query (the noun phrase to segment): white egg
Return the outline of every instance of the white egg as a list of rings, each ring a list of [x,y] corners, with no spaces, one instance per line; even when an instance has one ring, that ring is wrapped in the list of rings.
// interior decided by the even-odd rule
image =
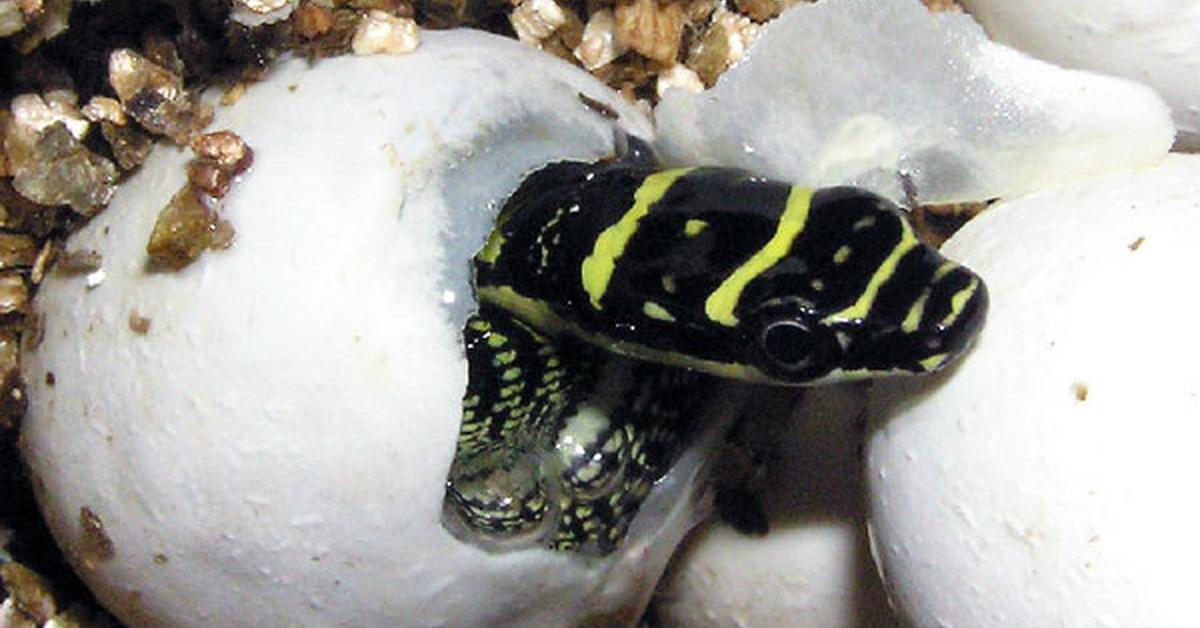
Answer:
[[[871,559],[867,542],[860,453],[865,397],[862,384],[812,388],[792,410],[785,401],[746,414],[755,417],[750,440],[765,451],[762,505],[770,526],[765,536],[747,535],[718,520],[695,532],[673,562],[658,590],[654,608],[663,625],[691,628],[741,626],[824,628],[884,627],[896,625]]]
[[[689,495],[699,466],[689,458],[648,502],[623,550],[604,562],[541,549],[492,554],[454,539],[440,525],[445,480],[458,433],[465,376],[460,329],[471,302],[467,262],[491,227],[494,208],[529,169],[556,158],[596,159],[612,152],[613,122],[580,99],[581,93],[619,115],[623,128],[645,137],[650,124],[619,97],[587,74],[515,42],[475,32],[426,33],[421,48],[411,56],[352,57],[280,64],[233,106],[219,111],[212,129],[233,129],[256,151],[254,165],[228,195],[223,212],[237,230],[232,249],[209,252],[181,272],[148,272],[145,247],[157,214],[184,181],[187,154],[161,147],[115,197],[110,207],[69,241],[70,250],[93,249],[103,255],[103,281],[55,275],[42,286],[36,305],[45,318],[44,341],[24,356],[31,403],[21,442],[49,525],[84,579],[107,607],[130,625],[211,626],[437,626],[609,624],[636,620],[670,553],[696,516]]]
[[[1187,0],[962,0],[962,4],[982,24],[993,39],[1060,65],[1117,75],[1144,83],[1156,89],[1172,108],[1176,125],[1183,131],[1200,135],[1200,61],[1200,1]]]
[[[1195,322],[1200,303],[1190,274],[1200,263],[1200,156],[1173,156],[1160,166],[1049,190],[991,207],[952,238],[942,252],[971,266],[986,280],[991,297],[990,316],[974,350],[949,372],[926,381],[878,381],[872,391],[868,463],[871,522],[876,556],[894,602],[913,625],[992,627],[1033,626],[1195,626],[1194,570],[1200,559],[1194,519],[1200,507],[1195,485],[1200,463],[1194,449],[1200,433],[1200,384],[1194,364],[1200,349],[1200,328]]]

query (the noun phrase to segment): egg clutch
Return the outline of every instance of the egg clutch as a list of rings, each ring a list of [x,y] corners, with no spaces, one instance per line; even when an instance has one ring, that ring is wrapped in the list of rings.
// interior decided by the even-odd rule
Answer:
[[[502,208],[494,231],[474,261],[476,295],[481,306],[464,329],[469,375],[456,454],[447,482],[446,525],[458,537],[494,549],[537,545],[603,556],[619,546],[641,502],[685,447],[698,415],[716,389],[713,377],[776,385],[806,385],[875,376],[934,372],[965,352],[984,320],[989,299],[982,279],[920,241],[900,210],[889,201],[862,189],[846,187],[811,189],[771,180],[737,169],[704,167],[661,170],[650,164],[622,161],[553,163],[529,175]]]

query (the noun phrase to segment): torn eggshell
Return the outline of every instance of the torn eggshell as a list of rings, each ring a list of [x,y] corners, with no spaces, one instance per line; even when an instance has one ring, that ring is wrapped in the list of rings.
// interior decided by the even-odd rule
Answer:
[[[108,209],[74,235],[70,247],[98,253],[105,280],[92,286],[80,275],[47,276],[36,303],[45,320],[45,340],[23,356],[31,410],[23,426],[22,447],[48,524],[73,564],[103,604],[129,625],[282,625],[449,626],[614,624],[635,622],[674,546],[698,516],[691,496],[703,456],[689,453],[647,501],[622,550],[602,561],[537,549],[493,554],[453,538],[441,525],[444,484],[457,439],[466,377],[460,328],[472,305],[467,263],[489,232],[498,205],[527,171],[565,157],[592,160],[612,154],[615,127],[648,138],[649,122],[616,94],[583,72],[516,42],[471,31],[431,32],[412,55],[293,60],[276,65],[236,103],[217,112],[213,128],[233,131],[255,150],[254,164],[228,192],[222,212],[238,232],[234,244],[173,273],[147,269],[145,247],[158,212],[184,183],[189,153],[161,146],[117,193]]]
[[[766,26],[741,63],[727,72],[713,88],[699,94],[669,90],[656,110],[661,153],[670,163],[735,166],[806,185],[856,184],[904,201],[900,177],[910,178],[922,203],[979,201],[1031,191],[1048,184],[1157,163],[1170,147],[1175,135],[1168,109],[1151,89],[1124,80],[1059,68],[991,42],[967,15],[931,14],[916,0],[829,0],[796,6]]]
[[[981,23],[994,40],[1057,64],[1120,76],[1146,84],[1156,89],[1170,106],[1180,131],[1190,134],[1192,142],[1200,143],[1200,34],[1200,4],[1194,1],[1096,0],[961,0],[962,5]]]

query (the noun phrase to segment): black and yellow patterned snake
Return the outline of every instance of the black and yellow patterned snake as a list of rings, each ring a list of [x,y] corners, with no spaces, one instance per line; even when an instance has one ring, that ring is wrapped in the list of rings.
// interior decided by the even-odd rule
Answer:
[[[447,483],[447,526],[488,549],[539,546],[603,556],[619,547],[642,501],[679,455],[699,413],[714,392],[713,377],[782,385],[800,385],[890,374],[920,374],[939,370],[965,351],[984,321],[988,296],[981,278],[919,241],[902,212],[889,201],[858,188],[808,189],[725,168],[658,169],[641,163],[614,162],[556,162],[529,175],[502,208],[495,230],[474,261],[478,310],[464,330],[469,376],[456,455]]]

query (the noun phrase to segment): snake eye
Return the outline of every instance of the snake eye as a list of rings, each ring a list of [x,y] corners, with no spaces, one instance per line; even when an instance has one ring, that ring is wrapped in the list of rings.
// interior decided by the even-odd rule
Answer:
[[[813,352],[812,333],[802,322],[790,319],[772,321],[764,327],[760,335],[759,341],[762,352],[779,367],[787,370],[805,367],[810,362]]]

